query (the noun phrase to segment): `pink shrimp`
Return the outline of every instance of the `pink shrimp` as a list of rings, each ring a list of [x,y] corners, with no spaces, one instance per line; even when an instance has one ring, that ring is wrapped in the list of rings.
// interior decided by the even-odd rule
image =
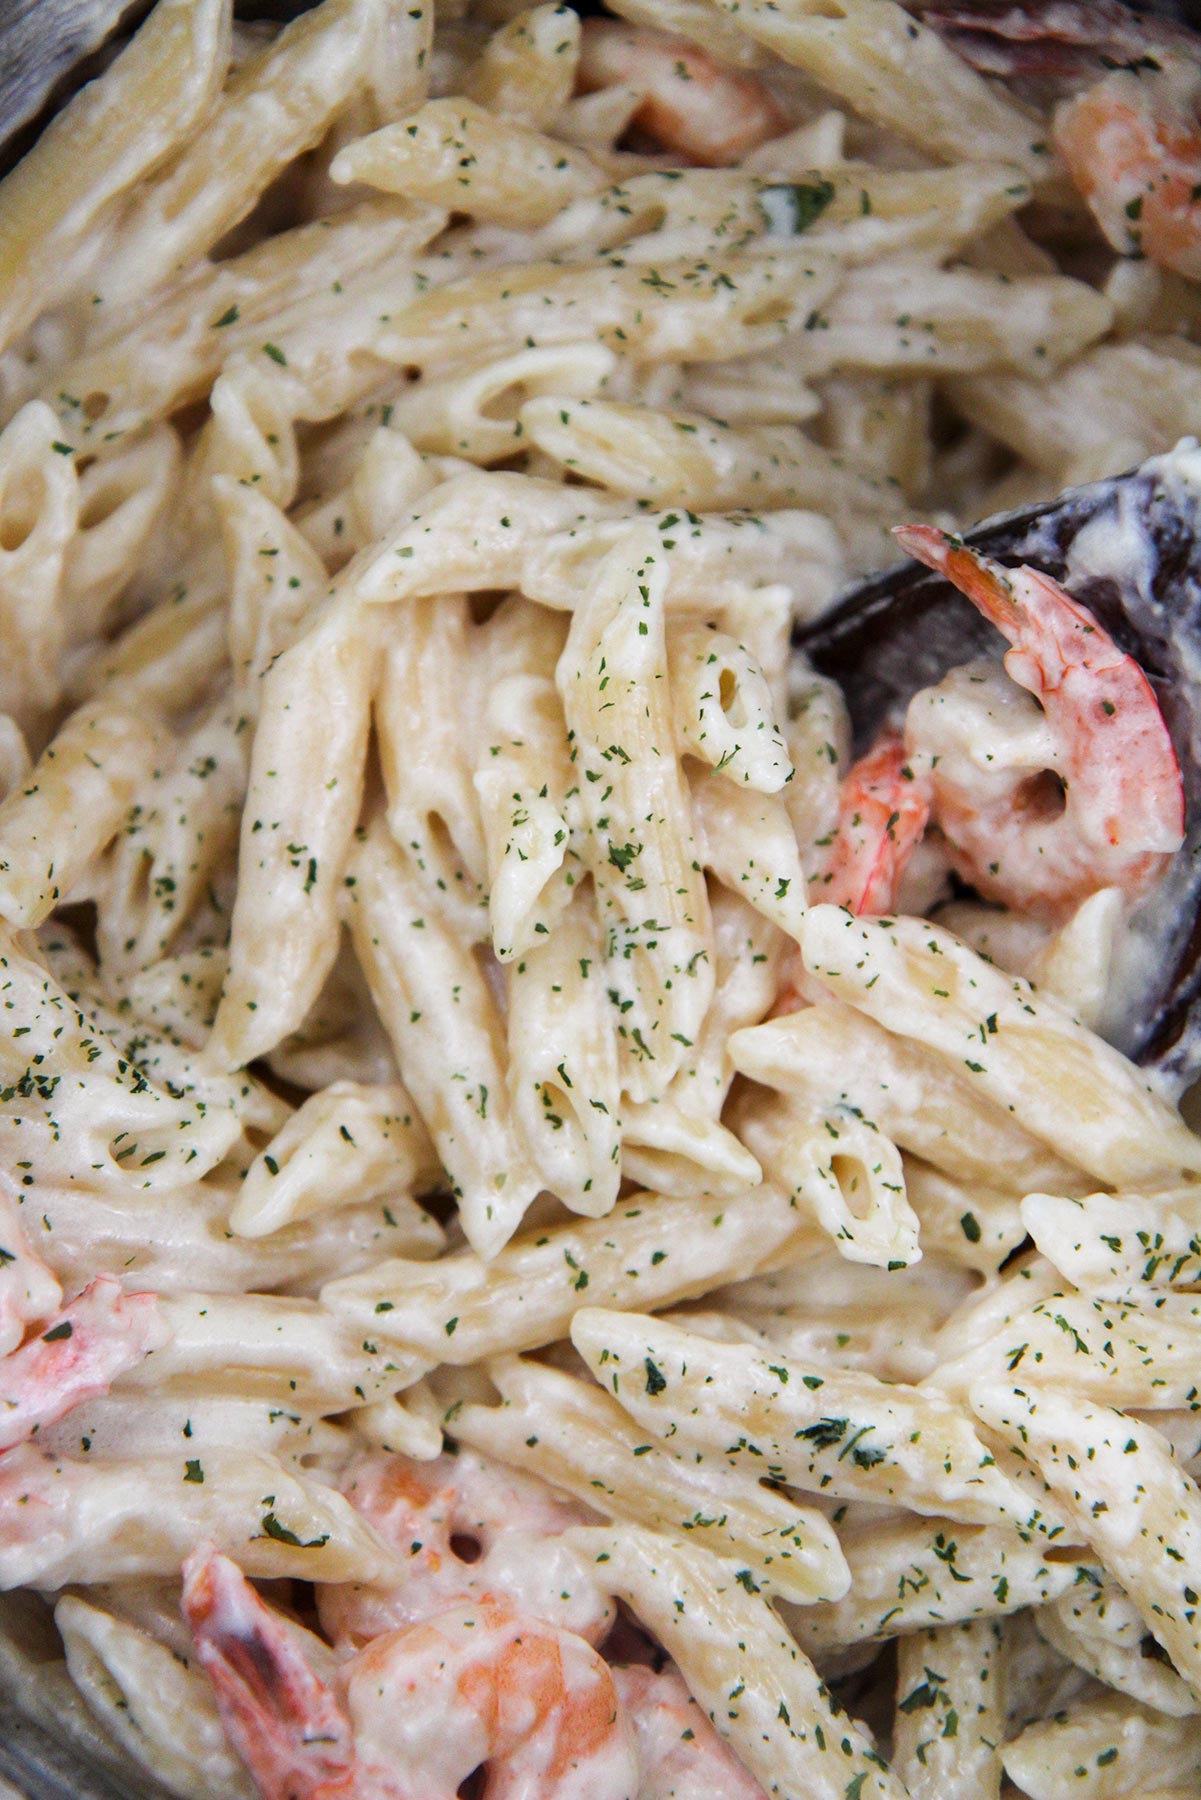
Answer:
[[[612,1670],[616,1690],[634,1728],[641,1773],[638,1800],[766,1800],[765,1792],[719,1735],[673,1666],[657,1673],[641,1664]]]
[[[787,122],[767,88],[754,77],[725,67],[693,43],[649,29],[628,25],[616,20],[594,18],[584,22],[578,80],[581,93],[622,84],[645,96],[631,121],[668,152],[676,152],[701,166],[716,167],[731,164],[787,128]]]
[[[595,1581],[595,1566],[578,1557],[561,1540],[565,1530],[593,1519],[587,1509],[528,1478],[468,1449],[424,1463],[388,1453],[370,1453],[355,1460],[344,1473],[341,1488],[353,1505],[405,1559],[405,1579],[399,1586],[377,1587],[337,1584],[317,1589],[321,1625],[338,1645],[356,1646],[381,1633],[418,1622],[462,1601],[504,1600],[596,1643],[605,1635],[615,1616],[611,1598]]]
[[[62,1295],[60,1285],[50,1269],[32,1250],[26,1237],[17,1204],[4,1187],[0,1184],[0,1359],[20,1345],[29,1324],[48,1318],[61,1305]]]
[[[1110,245],[1125,255],[1142,255],[1193,280],[1201,280],[1201,69],[1195,56],[1144,57],[1111,72],[1087,91],[1056,109],[1053,141]]]
[[[932,794],[928,775],[910,764],[899,733],[885,731],[869,752],[855,763],[841,784],[838,821],[829,849],[826,869],[813,886],[822,899],[857,913],[885,914],[896,910],[898,886],[908,860],[924,832],[929,817]]]
[[[114,1379],[162,1344],[167,1333],[159,1318],[156,1295],[145,1293],[123,1295],[116,1278],[101,1275],[57,1315],[0,1362],[0,1453],[26,1440],[42,1427],[54,1423],[82,1402],[106,1392]]]
[[[898,528],[895,536],[909,553],[950,580],[1010,640],[1003,670],[1039,702],[1040,713],[1021,701],[992,665],[972,665],[913,697],[906,719],[905,747],[914,763],[927,755],[932,773],[935,818],[944,833],[953,865],[985,897],[1050,919],[1061,917],[1094,891],[1116,885],[1132,900],[1157,880],[1184,837],[1184,796],[1178,761],[1153,692],[1139,665],[1120,651],[1094,617],[1053,580],[1028,566],[1009,571],[930,526]],[[986,700],[983,718],[973,715],[973,683]]]
[[[183,1606],[232,1744],[267,1800],[453,1800],[465,1779],[484,1767],[483,1800],[627,1800],[638,1791],[638,1764],[633,1739],[607,1666],[585,1641],[492,1601],[454,1608],[410,1629],[384,1634],[338,1668],[321,1642],[265,1604],[234,1564],[205,1545],[184,1566]]]
[[[1124,255],[1140,255],[1193,279],[1201,278],[1201,41],[1186,27],[1152,16],[1136,17],[1112,0],[976,0],[970,5],[949,4],[946,0],[911,0],[911,6],[976,68],[993,75],[1047,78],[1060,102],[1054,113],[1053,140],[1074,184],[1087,203],[1109,244]]]

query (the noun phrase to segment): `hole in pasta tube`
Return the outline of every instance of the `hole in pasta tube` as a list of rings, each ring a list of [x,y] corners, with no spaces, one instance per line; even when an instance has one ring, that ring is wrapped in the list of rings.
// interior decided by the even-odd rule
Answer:
[[[457,1788],[457,1800],[484,1800],[486,1792],[488,1773],[486,1765],[481,1765]]]
[[[470,1565],[478,1561],[482,1554],[483,1548],[479,1538],[469,1533],[453,1533],[449,1540],[451,1552],[462,1563]]]
[[[831,1161],[832,1172],[841,1192],[848,1213],[854,1218],[862,1221],[867,1219],[872,1209],[872,1193],[870,1179],[865,1165],[859,1157],[843,1154],[835,1154]]]
[[[785,296],[773,296],[741,314],[741,322],[745,328],[750,328],[787,322],[792,312],[792,302]]]
[[[738,730],[747,724],[747,709],[742,696],[741,687],[736,670],[726,665],[720,672],[718,695],[723,714],[732,727]]]
[[[46,481],[39,468],[17,468],[6,482],[0,502],[0,549],[10,554],[21,548],[34,532],[46,500]]]

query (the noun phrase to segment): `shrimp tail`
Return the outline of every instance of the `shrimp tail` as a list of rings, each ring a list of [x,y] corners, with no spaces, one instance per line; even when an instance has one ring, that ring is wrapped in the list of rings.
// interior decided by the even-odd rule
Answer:
[[[192,1631],[200,1661],[211,1682],[227,1735],[268,1800],[351,1800],[359,1795],[351,1722],[336,1695],[309,1665],[298,1642],[299,1630],[267,1606],[235,1563],[221,1555],[211,1543],[199,1546],[183,1565],[182,1609]]]
[[[887,730],[866,755],[853,765],[840,789],[839,817],[830,848],[822,898],[858,914],[887,914],[896,910],[898,890],[903,873],[926,828],[933,799],[928,778],[908,760],[900,735]]]
[[[64,1416],[82,1402],[106,1392],[113,1381],[165,1341],[166,1331],[158,1310],[157,1296],[147,1293],[123,1294],[116,1278],[103,1275],[92,1282],[38,1333],[0,1361],[0,1451],[8,1450]]]

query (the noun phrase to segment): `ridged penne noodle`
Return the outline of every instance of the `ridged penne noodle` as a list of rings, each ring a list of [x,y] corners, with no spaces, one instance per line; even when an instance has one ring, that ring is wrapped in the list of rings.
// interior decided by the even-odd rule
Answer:
[[[119,1382],[118,1393],[144,1388],[161,1397],[173,1393],[203,1397],[228,1393],[240,1398],[259,1396],[310,1413],[340,1412],[408,1385],[425,1367],[416,1355],[401,1356],[394,1345],[361,1340],[347,1320],[310,1300],[260,1294],[217,1295],[181,1293],[159,1300],[159,1317],[171,1333],[167,1343]]]
[[[338,954],[338,895],[361,804],[377,634],[345,588],[300,640],[276,662],[263,683],[241,830],[238,892],[232,919],[229,971],[210,1042],[213,1056],[237,1068],[275,1045],[301,1023]],[[313,752],[319,746],[321,777],[314,793],[299,773],[313,770]]]
[[[390,255],[415,254],[440,228],[444,217],[431,209],[375,200],[341,217],[296,227],[226,262],[204,267],[180,286],[147,303],[139,322],[139,354],[128,334],[128,316],[115,320],[111,335],[87,345],[58,373],[48,391],[60,434],[75,446],[110,440],[113,433],[133,432],[208,392],[231,356],[264,357],[273,369],[263,371],[279,397],[291,390],[293,415],[314,405],[305,377],[313,373],[305,336],[317,319],[331,331],[344,314],[355,319],[354,334],[361,335],[358,286],[377,280]],[[230,424],[217,413],[218,424],[204,447],[209,454],[212,437]],[[376,0],[335,0],[338,5],[373,5]],[[266,336],[266,320],[283,344]],[[149,358],[144,351],[152,344],[159,353]],[[297,23],[318,18],[316,11]]]
[[[808,380],[840,367],[931,374],[971,375],[982,371],[1013,372],[1035,378],[1078,354],[1105,334],[1113,319],[1109,305],[1093,288],[1055,274],[1017,278],[961,267],[938,269],[929,260],[897,258],[854,271],[828,302],[808,315],[814,322],[799,343],[800,372]]]
[[[827,1243],[803,1259],[714,1292],[705,1305],[722,1309],[679,1314],[673,1322],[726,1342],[744,1342],[779,1350],[800,1360],[865,1371],[886,1380],[920,1382],[937,1365],[936,1336],[975,1285],[970,1275],[933,1253],[902,1271],[851,1264]]]
[[[805,908],[805,878],[788,809],[780,794],[763,794],[719,778],[717,772],[693,766],[688,785],[698,860],[725,886],[738,894],[793,941],[797,941]]]
[[[1012,1465],[1032,1489],[1048,1495],[1124,1589],[1190,1689],[1201,1699],[1201,1636],[1189,1580],[1201,1551],[1201,1491],[1173,1460],[1168,1444],[1150,1427],[1114,1410],[1088,1405],[1071,1394],[984,1378],[973,1385],[970,1404],[997,1441],[1018,1451]]]
[[[378,818],[352,850],[348,866],[349,922],[355,950],[396,1055],[400,1071],[451,1180],[469,1240],[482,1256],[495,1256],[517,1228],[540,1185],[512,1109],[507,1085],[503,1023],[478,962],[442,913],[437,885],[423,875],[411,853],[397,846]]]
[[[26,1211],[37,1247],[65,1286],[81,1287],[95,1272],[112,1273],[158,1292],[192,1291],[200,1282],[210,1292],[239,1293],[252,1288],[314,1295],[335,1264],[353,1274],[393,1255],[418,1260],[438,1255],[444,1245],[443,1231],[417,1203],[399,1196],[314,1217],[274,1233],[267,1267],[261,1245],[233,1234],[227,1225],[237,1182],[215,1179],[172,1189],[169,1206],[159,1206],[157,1196],[123,1192],[108,1183],[96,1190],[39,1189],[38,1212]]]
[[[777,1095],[769,1101],[750,1100],[738,1110],[736,1123],[740,1136],[758,1160],[768,1178],[792,1194],[801,1209],[826,1231],[849,1260],[890,1268],[908,1265],[919,1257],[919,1220],[908,1202],[901,1156],[895,1145],[873,1124],[844,1106],[822,1111]]]
[[[0,943],[0,975],[9,1032],[0,1044],[4,1085],[0,1092],[0,1137],[7,1167],[20,1167],[31,1183],[81,1184],[91,1190],[172,1187],[182,1179],[199,1179],[225,1155],[239,1135],[240,1123],[230,1106],[211,1110],[191,1095],[154,1087],[141,1069],[120,1054],[115,1044],[76,1006],[44,967],[6,935]]]
[[[527,401],[520,416],[527,435],[566,469],[588,477],[615,493],[653,500],[660,505],[685,504],[695,509],[809,507],[834,512],[843,535],[879,560],[889,554],[882,526],[872,521],[899,517],[900,496],[865,477],[793,428],[767,425],[732,427],[684,410],[671,413],[588,398],[573,401],[556,395]]]
[[[586,882],[546,935],[510,965],[508,980],[508,1083],[515,1116],[543,1185],[575,1213],[596,1218],[608,1213],[616,1202],[622,1174],[623,1109],[618,1064],[618,1027],[607,991],[603,938],[591,886]]]
[[[248,212],[268,184],[291,159],[318,142],[331,120],[354,94],[372,85],[393,29],[379,0],[324,0],[322,5],[298,18],[239,69],[204,126],[126,210],[110,238],[95,279],[105,303],[115,306],[154,288],[169,273],[203,255]],[[414,8],[402,29],[401,56],[410,57],[411,99],[419,99],[422,82],[417,53],[427,37],[431,14]]]
[[[765,1600],[739,1578],[732,1564],[707,1551],[625,1523],[617,1531],[576,1529],[571,1538],[581,1550],[589,1549],[604,1566],[604,1578],[670,1653],[710,1719],[769,1793],[780,1800],[845,1800],[848,1783],[863,1800],[902,1800],[905,1791],[856,1722],[834,1711],[823,1682]],[[728,1652],[736,1645],[737,1661],[732,1669]]]
[[[841,0],[833,12],[818,0],[804,0],[784,13],[760,0],[717,0],[722,10],[756,41],[804,71],[863,115],[943,160],[955,161],[978,156],[993,157],[1037,174],[1048,170],[1048,154],[1040,125],[980,77],[929,28],[919,23],[895,0]]]
[[[747,786],[766,794],[778,793],[793,776],[787,750],[775,719],[772,697],[763,674],[744,647],[722,633],[682,624],[668,629],[669,678],[679,748],[723,774],[736,786]]]
[[[23,784],[0,805],[0,913],[13,925],[30,927],[42,924],[56,905],[67,898],[116,833],[138,788],[152,775],[163,747],[161,737],[143,719],[118,708],[94,703],[71,715],[44,751]]]
[[[840,1540],[851,1571],[851,1585],[844,1599],[801,1610],[789,1608],[785,1616],[803,1648],[815,1656],[836,1646],[897,1636],[970,1619],[998,1617],[1057,1599],[1095,1571],[1096,1561],[1083,1549],[1048,1545],[1045,1538],[1024,1535],[1006,1526],[968,1526],[946,1519],[920,1519],[908,1516],[845,1532]]]
[[[255,1788],[227,1742],[211,1688],[202,1673],[153,1636],[76,1595],[66,1594],[55,1605],[55,1623],[63,1640],[69,1674],[92,1712],[135,1761],[151,1775],[170,1782],[172,1792],[192,1800],[204,1800],[214,1788],[236,1800],[253,1800]]]
[[[787,942],[783,935],[750,906],[743,896],[713,885],[709,895],[714,947],[714,995],[698,1036],[664,1096],[684,1113],[709,1119],[719,1119],[736,1069],[727,1049],[733,1032],[763,1016],[774,999]]]
[[[487,920],[482,890],[486,867],[483,833],[473,779],[477,751],[471,727],[477,713],[471,694],[481,673],[476,637],[465,598],[449,597],[414,602],[399,614],[375,621],[388,627],[374,699],[377,745],[386,794],[388,829],[429,890],[430,900],[469,941],[487,937]]]
[[[1034,1616],[1038,1632],[1061,1656],[1100,1682],[1157,1711],[1177,1718],[1201,1713],[1201,1704],[1168,1662],[1146,1652],[1152,1642],[1137,1611],[1117,1584],[1105,1578],[1069,1591]]]
[[[1147,342],[1106,343],[1088,349],[1058,372],[1054,394],[1034,376],[1012,374],[985,379],[974,375],[955,379],[952,385],[956,405],[968,418],[1059,482],[1086,481],[1136,462],[1189,430],[1201,393],[1201,371],[1174,351],[1175,339],[1164,338]]]
[[[958,1180],[909,1155],[902,1157],[906,1195],[918,1219],[923,1255],[936,1250],[950,1256],[956,1262],[985,1274],[993,1273],[1024,1243],[1029,1231],[1023,1203],[1012,1193],[976,1180]]]
[[[1144,1800],[1176,1800],[1190,1791],[1201,1763],[1201,1724],[1195,1719],[1173,1719],[1127,1700],[1101,1695],[1080,1701],[1071,1709],[1029,1726],[1003,1750],[1006,1773],[1034,1800],[1057,1800],[1069,1793],[1086,1800],[1112,1800],[1116,1795],[1137,1794]]]
[[[92,885],[98,903],[97,939],[106,974],[116,979],[158,961],[212,896],[233,859],[246,790],[250,720],[237,704],[225,703],[200,720],[187,736],[172,746],[160,743],[158,763],[133,790],[121,832]]]
[[[1043,1254],[1076,1287],[1113,1293],[1140,1283],[1151,1289],[1201,1286],[1201,1192],[1193,1186],[1148,1195],[1124,1192],[1112,1196],[1098,1193],[1079,1199],[1039,1193],[1029,1194],[1022,1204],[1022,1222]]]
[[[674,1456],[655,1445],[649,1446],[618,1404],[598,1387],[532,1361],[510,1358],[488,1365],[502,1397],[498,1408],[470,1403],[452,1407],[447,1423],[456,1438],[550,1483],[610,1517],[687,1539],[750,1569],[761,1585],[799,1604],[841,1596],[846,1583],[836,1535],[819,1512],[800,1508],[719,1460]]]
[[[179,441],[170,427],[160,426],[126,444],[119,444],[87,466],[79,478],[77,529],[68,546],[62,577],[62,602],[68,634],[76,639],[90,635],[105,626],[114,605],[135,575],[173,494],[180,464]]]
[[[59,114],[0,189],[0,241],[4,246],[0,284],[0,344],[7,346],[42,309],[61,303],[64,291],[85,275],[97,244],[83,235],[111,210],[113,202],[158,165],[199,124],[218,95],[230,55],[230,8],[225,0],[170,0],[156,9],[101,81],[88,84]]]
[[[125,632],[86,661],[69,683],[69,691],[79,700],[102,694],[126,705],[139,705],[169,713],[214,694],[227,664],[227,633],[223,605],[224,597],[216,582],[201,580],[193,588],[182,582],[169,597],[151,608]]]
[[[1005,1645],[1002,1623],[995,1618],[969,1621],[912,1634],[898,1643],[897,1711],[893,1747],[893,1766],[912,1800],[999,1800],[1002,1775],[1001,1753],[1006,1721]]]
[[[56,702],[60,691],[60,660],[64,634],[62,587],[68,552],[78,526],[78,485],[69,445],[58,450],[57,424],[49,408],[32,400],[0,432],[0,645],[1,651],[0,706],[22,724]]]
[[[309,1097],[247,1171],[229,1220],[231,1229],[247,1238],[260,1238],[316,1213],[437,1184],[441,1170],[428,1136],[405,1089],[400,1084],[372,1088],[342,1080]]]
[[[562,621],[542,609],[511,600],[503,605],[485,627],[482,651],[489,675],[478,764],[473,777],[483,835],[488,877],[488,910],[494,954],[508,964],[545,938],[570,903],[579,868],[578,853],[571,849],[565,801],[572,773],[563,706],[547,666],[560,657],[566,636]]]
[[[572,95],[579,55],[580,27],[577,15],[557,4],[543,4],[515,14],[491,36],[467,77],[466,91],[479,105],[533,127],[550,127]]]
[[[524,418],[529,396],[551,395],[559,408],[567,401],[596,393],[614,368],[616,358],[603,345],[584,342],[521,350],[422,381],[401,392],[391,406],[391,420],[422,451],[470,458],[478,464],[490,464],[521,450],[528,435],[538,441]]]
[[[372,349],[390,362],[442,369],[456,358],[464,341],[478,354],[498,355],[515,349],[595,338],[619,354],[643,362],[724,360],[765,349],[787,338],[835,290],[841,270],[827,252],[776,249],[729,254],[717,269],[705,259],[665,260],[650,281],[640,265],[534,263],[468,277],[409,303],[379,332]],[[554,309],[544,304],[548,285],[556,290]],[[1107,317],[1081,341],[1103,330]]]
[[[1027,1131],[1090,1174],[1119,1185],[1153,1179],[1168,1182],[1201,1166],[1201,1147],[1176,1113],[1119,1053],[1080,1026],[1054,1001],[1037,999],[1025,981],[1008,979],[947,934],[921,920],[865,922],[829,905],[810,908],[802,924],[802,953],[806,966],[830,991],[887,1027],[924,1043],[955,1071],[968,1070],[988,1104],[1018,1113]],[[1069,1107],[1059,1101],[1065,1090],[1073,1095]]]
[[[736,1195],[758,1185],[764,1176],[759,1163],[737,1136],[718,1121],[675,1102],[670,1089],[664,1096],[623,1107],[621,1165],[624,1177],[662,1193],[678,1196],[693,1194]],[[672,1088],[681,1080],[679,1074],[673,1079]]]
[[[576,610],[557,672],[578,789],[577,806],[587,831],[584,854],[594,881],[606,945],[606,982],[612,1000],[622,1087],[632,1100],[645,1101],[663,1093],[697,1035],[713,991],[712,936],[707,895],[693,841],[688,797],[675,752],[667,682],[663,577],[656,559],[658,538],[639,530],[604,561],[591,592]]]
[[[328,588],[325,565],[272,499],[244,479],[225,474],[212,479],[212,493],[220,522],[229,578],[229,654],[236,681],[247,685],[246,704],[252,708],[255,702],[255,683],[302,633],[304,623]]]
[[[1010,1523],[1028,1531],[1044,1515],[998,1467],[965,1410],[915,1388],[880,1382],[869,1376],[795,1364],[772,1365],[767,1357],[740,1345],[722,1345],[645,1315],[608,1312],[594,1306],[581,1309],[572,1322],[571,1339],[599,1381],[609,1388],[638,1423],[666,1442],[677,1436],[701,1449],[731,1456],[738,1466],[753,1462],[767,1478],[834,1497],[899,1503],[921,1513],[950,1515],[966,1523]]]
[[[188,1457],[183,1441],[177,1455],[97,1462],[46,1455],[27,1445],[6,1453],[0,1472],[0,1500],[6,1519],[5,1543],[0,1548],[0,1584],[58,1588],[71,1583],[178,1574],[179,1563],[199,1537],[213,1540],[255,1577],[359,1581],[378,1577],[391,1563],[390,1551],[341,1496],[324,1485],[290,1472],[275,1458],[242,1450],[208,1449],[202,1460]],[[128,1529],[131,1511],[143,1521],[135,1534]],[[169,1491],[171,1505],[160,1504]]]
[[[723,1279],[738,1279],[799,1252],[805,1230],[787,1200],[770,1189],[760,1189],[748,1195],[719,1202],[701,1195],[680,1199],[646,1194],[623,1201],[603,1220],[571,1223],[521,1235],[488,1263],[473,1252],[463,1252],[425,1268],[413,1262],[386,1261],[359,1276],[335,1280],[322,1290],[322,1303],[389,1341],[419,1349],[433,1361],[465,1365],[493,1355],[536,1348],[565,1336],[582,1294],[615,1305],[661,1305],[693,1297]]]
[[[568,203],[607,184],[607,173],[583,153],[514,121],[501,120],[467,97],[434,99],[405,122],[398,122],[341,149],[330,167],[335,181],[359,183],[425,201],[506,226],[529,229],[549,221]]]
[[[821,1006],[788,1013],[739,1032],[730,1042],[730,1056],[741,1073],[824,1111],[845,1111],[875,1126],[903,1148],[963,1182],[1000,1185],[1019,1195],[1040,1182],[1042,1169],[1052,1162],[1069,1189],[1078,1180],[1068,1164],[1041,1147],[1012,1115],[1007,1116],[924,1045],[890,1035],[850,1006],[822,1002]]]
[[[1117,1407],[1158,1411],[1201,1403],[1201,1299],[1185,1294],[1127,1293],[1103,1297],[1061,1292],[1039,1300],[1007,1322],[999,1335],[980,1342],[971,1350],[944,1360],[930,1382],[944,1391],[964,1395],[974,1380],[1024,1371],[1021,1377]]]

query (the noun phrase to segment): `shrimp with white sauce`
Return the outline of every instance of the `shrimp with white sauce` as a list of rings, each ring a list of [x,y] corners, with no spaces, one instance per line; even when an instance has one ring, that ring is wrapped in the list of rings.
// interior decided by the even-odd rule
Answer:
[[[156,1295],[145,1293],[125,1294],[112,1276],[99,1276],[57,1314],[0,1361],[0,1453],[26,1441],[40,1429],[59,1420],[80,1403],[106,1393],[117,1376],[140,1363],[149,1352],[161,1346],[169,1333],[159,1317]]]
[[[985,898],[1051,921],[1061,921],[1094,892],[1114,887],[1133,903],[1158,880],[1184,839],[1184,793],[1175,752],[1152,688],[1138,664],[1120,650],[1097,620],[1053,579],[1029,567],[1008,570],[933,527],[911,525],[895,532],[905,550],[953,583],[1012,645],[1001,662],[985,658],[953,669],[940,683],[915,693],[908,706],[903,739],[887,730],[843,782],[838,826],[828,850],[825,898],[859,913],[894,911],[901,877],[929,819],[940,828],[950,865]]]
[[[641,1664],[612,1670],[617,1692],[633,1723],[641,1771],[636,1800],[767,1800],[763,1789],[724,1742],[673,1666],[657,1672]]]
[[[358,1457],[343,1474],[341,1486],[348,1500],[404,1559],[404,1580],[396,1586],[370,1587],[341,1583],[317,1589],[321,1623],[337,1645],[356,1647],[379,1634],[422,1621],[456,1604],[482,1600],[511,1605],[598,1644],[615,1618],[612,1600],[596,1581],[596,1570],[562,1541],[564,1531],[594,1520],[587,1508],[468,1449],[424,1463],[380,1451]]]
[[[930,526],[911,526],[895,532],[904,550],[951,581],[1010,642],[1001,673],[995,665],[972,665],[913,697],[906,716],[905,747],[911,761],[928,766],[933,786],[933,815],[944,834],[952,864],[985,898],[1052,919],[1063,917],[1094,892],[1114,886],[1133,902],[1159,878],[1184,839],[1184,795],[1178,762],[1153,690],[1138,664],[1119,649],[1096,619],[1051,578],[1028,566],[1008,570]]]
[[[926,829],[932,802],[931,782],[923,770],[913,768],[899,733],[885,731],[870,751],[854,764],[840,786],[839,815],[824,869],[810,885],[813,898],[844,906],[854,913],[885,914],[896,910],[899,884],[909,859]]]
[[[675,152],[702,166],[717,167],[732,164],[787,128],[787,122],[767,88],[751,75],[722,66],[705,51],[689,41],[609,19],[591,18],[583,25],[578,80],[582,93],[622,85],[643,97],[631,121],[667,152]]]
[[[460,1605],[409,1629],[383,1634],[339,1667],[321,1641],[266,1605],[232,1562],[204,1546],[184,1566],[183,1607],[231,1741],[267,1800],[454,1800],[464,1780],[484,1768],[483,1800],[629,1800],[639,1792],[638,1758],[631,1731],[607,1665],[584,1640],[494,1601]]]

